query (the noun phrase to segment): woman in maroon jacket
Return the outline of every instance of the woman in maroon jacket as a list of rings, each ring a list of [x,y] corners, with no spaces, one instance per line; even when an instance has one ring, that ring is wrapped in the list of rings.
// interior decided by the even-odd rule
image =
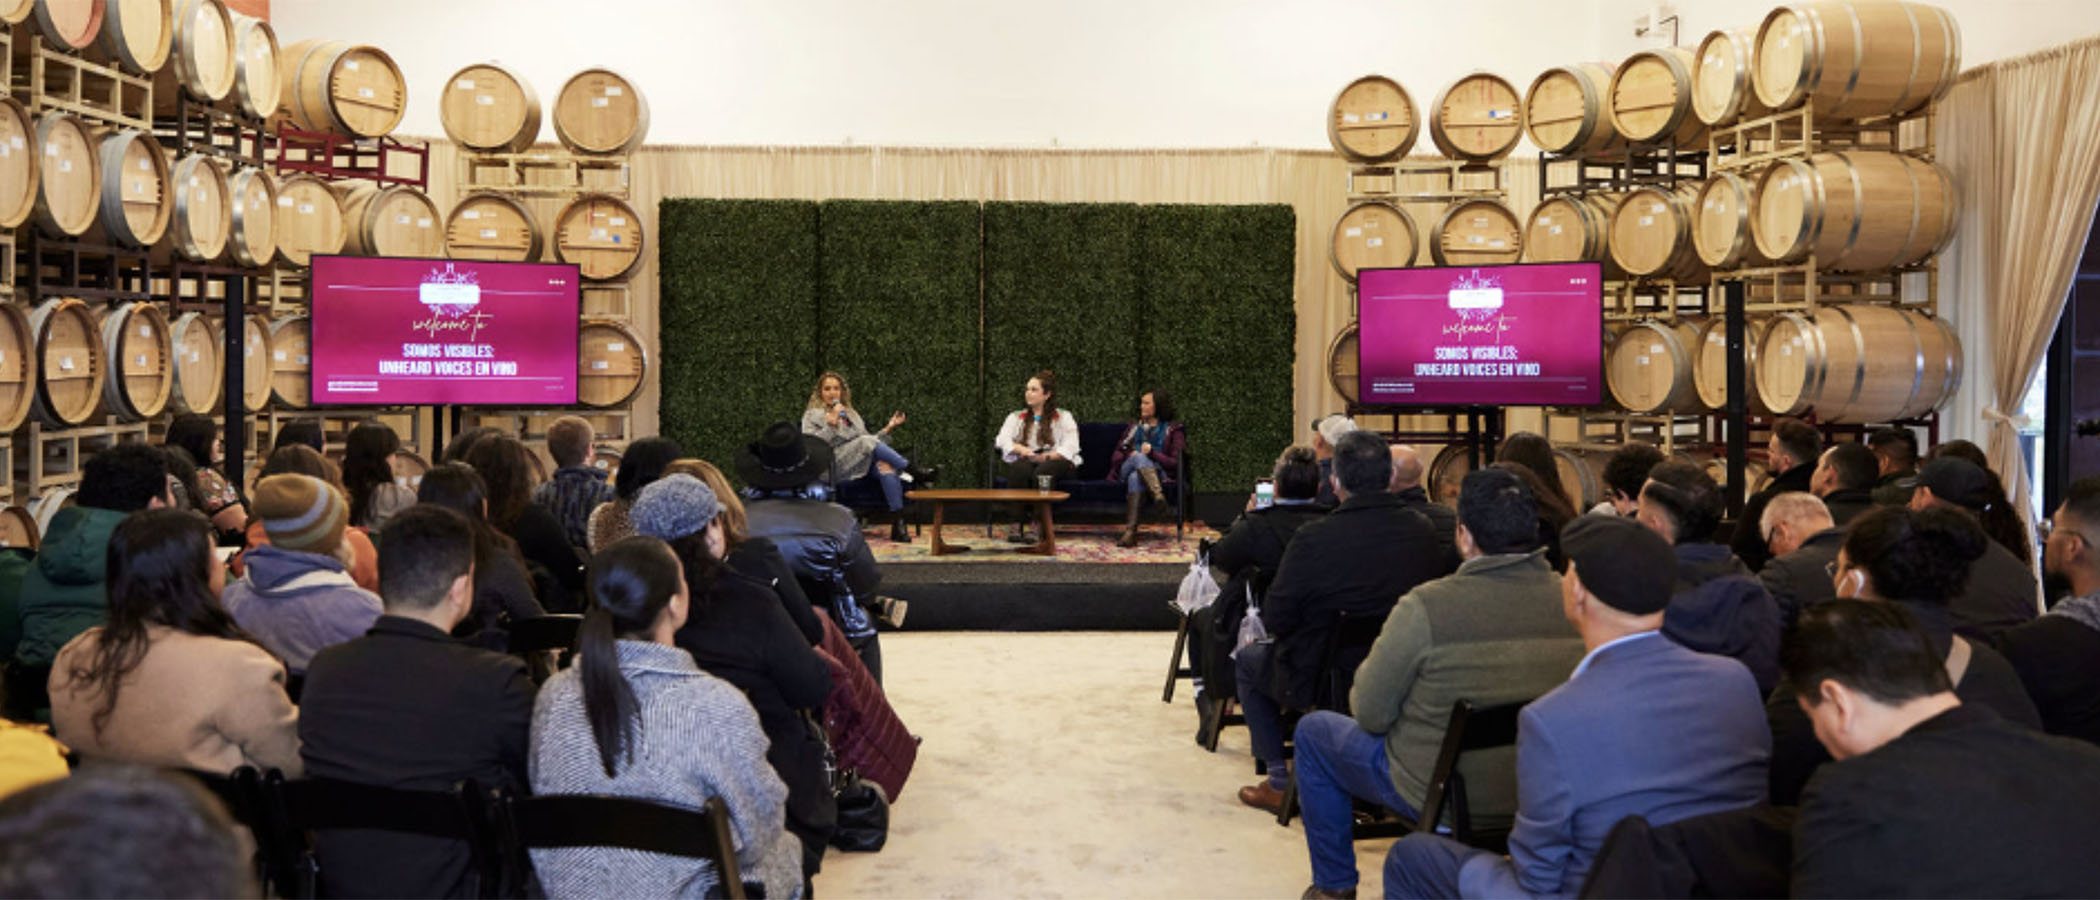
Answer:
[[[1153,389],[1145,392],[1139,397],[1136,420],[1129,424],[1110,461],[1109,470],[1114,477],[1124,480],[1127,487],[1127,507],[1125,528],[1118,540],[1119,546],[1130,547],[1136,545],[1141,499],[1148,492],[1155,504],[1164,504],[1165,500],[1160,475],[1161,470],[1175,470],[1186,441],[1182,423],[1176,421],[1171,398],[1164,390]]]

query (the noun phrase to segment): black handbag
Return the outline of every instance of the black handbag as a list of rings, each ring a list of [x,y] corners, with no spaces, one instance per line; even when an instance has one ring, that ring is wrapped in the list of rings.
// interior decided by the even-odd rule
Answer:
[[[837,824],[830,840],[832,846],[846,852],[877,852],[885,846],[889,824],[889,804],[882,788],[876,783],[862,779],[856,771],[842,772],[834,789],[837,805]]]

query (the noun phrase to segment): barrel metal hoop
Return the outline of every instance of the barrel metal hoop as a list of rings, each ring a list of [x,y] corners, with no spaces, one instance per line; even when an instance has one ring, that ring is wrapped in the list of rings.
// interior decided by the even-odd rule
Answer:
[[[1857,319],[1842,306],[1832,306],[1826,308],[1843,317],[1851,334],[1856,356],[1855,368],[1852,374],[1852,385],[1850,393],[1843,407],[1844,411],[1849,414],[1855,411],[1866,380],[1866,350],[1864,338]],[[1835,415],[1822,417],[1827,419],[1835,418]]]
[[[1913,347],[1913,365],[1911,389],[1904,403],[1899,411],[1899,415],[1912,414],[1922,390],[1926,366],[1924,355],[1923,338],[1918,329],[1915,315],[1906,311],[1897,310],[1897,314],[1900,316],[1911,336]]]
[[[1916,254],[1915,242],[1919,239],[1922,220],[1922,198],[1914,161],[1900,155],[1897,160],[1903,164],[1903,170],[1910,184],[1912,197],[1910,227],[1902,246],[1904,253],[1902,258],[1899,262],[1913,258]]]
[[[1800,77],[1796,87],[1797,99],[1806,103],[1816,87],[1820,85],[1823,75],[1825,39],[1819,14],[1811,7],[1802,6],[1791,8],[1796,20],[1802,25],[1804,45]]]
[[[1916,85],[1923,53],[1922,30],[1915,9],[1908,3],[1899,5],[1907,18],[1911,32],[1911,68],[1902,93],[1889,110],[1890,115],[1897,115],[1911,108],[1912,93]]]
[[[1841,151],[1834,154],[1845,166],[1851,174],[1849,178],[1853,203],[1851,221],[1847,237],[1839,256],[1856,248],[1865,216],[1864,195],[1861,173],[1858,167],[1853,164],[1851,158]]]
[[[1794,160],[1786,162],[1789,167],[1796,167],[1806,172],[1804,179],[1811,189],[1812,204],[1804,204],[1802,215],[1802,233],[1797,239],[1794,251],[1805,250],[1812,255],[1818,249],[1827,211],[1828,196],[1825,182],[1820,169],[1808,161]]]
[[[1863,26],[1856,8],[1847,5],[1846,13],[1850,22],[1853,40],[1851,69],[1844,89],[1833,106],[1833,110],[1841,108],[1851,100],[1855,93],[1862,73],[1866,47],[1864,41]]]

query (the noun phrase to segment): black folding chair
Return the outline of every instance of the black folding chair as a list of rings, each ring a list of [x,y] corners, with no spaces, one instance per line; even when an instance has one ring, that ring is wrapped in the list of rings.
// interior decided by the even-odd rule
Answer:
[[[1356,840],[1397,837],[1413,832],[1432,833],[1448,809],[1454,838],[1463,843],[1499,851],[1506,847],[1507,831],[1482,836],[1474,833],[1464,776],[1458,769],[1459,760],[1467,752],[1510,746],[1516,744],[1519,714],[1529,700],[1483,708],[1463,700],[1455,702],[1427,788],[1421,816],[1413,821],[1388,811],[1384,820],[1358,823],[1351,830]]]
[[[1191,615],[1183,613],[1171,654],[1161,701],[1168,703],[1172,702],[1177,680],[1185,678],[1196,678],[1200,673],[1193,667],[1184,662],[1188,643],[1191,638],[1194,619]],[[1201,539],[1197,553],[1199,559],[1206,558],[1211,550],[1211,542],[1207,539]]]
[[[190,769],[176,770],[198,782],[224,805],[236,823],[249,829],[255,841],[256,853],[252,862],[259,886],[267,897],[271,892],[271,886],[280,873],[273,864],[277,857],[274,852],[279,849],[274,842],[278,833],[275,822],[268,816],[264,798],[262,773],[253,766],[241,766],[229,774]]]
[[[482,897],[493,897],[502,894],[505,869],[501,846],[491,820],[492,792],[470,781],[442,791],[400,789],[328,779],[284,780],[280,777],[264,779],[264,793],[287,834],[295,836],[286,865],[292,872],[291,897],[315,898],[322,874],[316,855],[304,845],[304,833],[342,829],[365,829],[460,841],[469,846]],[[391,861],[378,859],[365,861],[374,866],[385,866]]]
[[[555,672],[570,665],[575,653],[582,616],[577,614],[549,614],[541,616],[511,620],[508,632],[508,652],[524,659],[535,684],[542,684]]]
[[[1349,698],[1356,669],[1360,666],[1383,628],[1390,611],[1375,613],[1352,613],[1344,611],[1337,614],[1324,651],[1316,707],[1350,715]],[[1297,809],[1297,785],[1294,775],[1286,789],[1277,817],[1279,826],[1288,826]]]
[[[514,859],[529,859],[524,850],[576,847],[602,847],[627,849],[703,860],[713,864],[719,878],[710,895],[738,899],[748,896],[736,856],[726,803],[719,797],[710,798],[699,811],[635,798],[593,795],[548,795],[512,800],[506,804],[509,833]]]

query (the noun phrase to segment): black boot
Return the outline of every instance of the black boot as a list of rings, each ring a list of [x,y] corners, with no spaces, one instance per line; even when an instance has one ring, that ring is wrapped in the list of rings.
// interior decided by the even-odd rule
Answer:
[[[889,537],[890,541],[897,543],[910,543],[911,539],[909,530],[905,521],[905,514],[899,510],[893,519]]]
[[[939,478],[939,468],[935,466],[922,467],[916,464],[911,464],[904,472],[907,481],[916,486],[922,487],[929,486]]]

